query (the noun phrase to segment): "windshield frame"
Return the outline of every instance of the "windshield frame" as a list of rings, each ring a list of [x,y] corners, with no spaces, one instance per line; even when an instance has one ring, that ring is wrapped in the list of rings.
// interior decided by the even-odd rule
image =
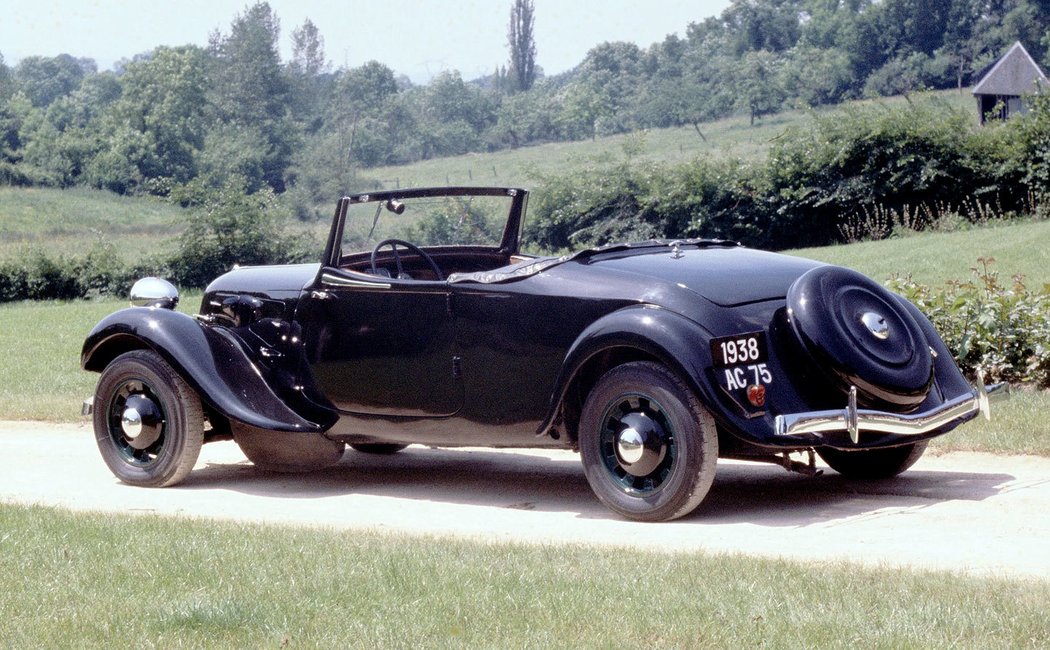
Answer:
[[[322,265],[338,268],[345,253],[342,249],[342,242],[349,207],[354,204],[373,203],[380,203],[385,201],[429,197],[465,196],[497,196],[510,197],[511,201],[500,244],[496,247],[482,247],[509,256],[517,253],[520,243],[528,195],[528,191],[521,188],[499,187],[429,187],[359,193],[343,197],[338,201],[328,241],[322,259]]]

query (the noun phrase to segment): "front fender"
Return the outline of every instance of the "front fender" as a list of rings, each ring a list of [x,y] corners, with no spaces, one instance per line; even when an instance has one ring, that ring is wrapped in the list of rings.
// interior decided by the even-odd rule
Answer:
[[[579,335],[567,353],[552,394],[551,405],[539,431],[544,431],[552,424],[571,384],[586,364],[598,354],[615,349],[632,349],[655,358],[678,374],[694,391],[702,402],[709,407],[715,404],[711,387],[705,379],[704,369],[711,364],[710,351],[707,342],[711,337],[710,333],[697,323],[677,313],[651,305],[637,305],[618,310],[594,322]]]
[[[204,325],[191,316],[165,309],[133,307],[111,314],[96,325],[86,339],[82,350],[81,365],[85,370],[100,372],[117,356],[132,349],[148,348],[160,354],[206,403],[224,416],[263,429],[293,432],[321,432],[325,427],[305,419],[286,405],[265,381],[258,366],[249,358],[239,340],[224,327]]]

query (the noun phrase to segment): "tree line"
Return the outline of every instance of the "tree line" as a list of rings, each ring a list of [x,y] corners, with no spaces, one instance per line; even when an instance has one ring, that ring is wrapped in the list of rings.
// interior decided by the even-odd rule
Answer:
[[[332,70],[318,29],[309,19],[292,31],[293,54],[289,62],[279,56],[280,20],[265,1],[250,6],[232,20],[227,31],[213,33],[207,46],[160,47],[102,72],[91,59],[33,56],[7,67],[0,54],[0,183],[64,187],[79,184],[125,193],[149,193],[191,204],[219,188],[235,187],[249,194],[264,188],[289,195],[303,218],[317,201],[352,190],[369,167],[554,141],[576,140],[649,128],[690,125],[702,139],[704,122],[743,111],[754,120],[789,106],[817,106],[859,97],[906,93],[921,88],[966,87],[1015,40],[1021,40],[1037,60],[1046,62],[1050,41],[1050,6],[1035,0],[736,0],[720,15],[695,22],[647,48],[624,42],[599,43],[571,71],[546,77],[535,65],[534,12],[531,0],[513,0],[508,23],[508,62],[494,62],[491,76],[465,81],[457,71],[443,72],[425,85],[415,85],[379,61]]]

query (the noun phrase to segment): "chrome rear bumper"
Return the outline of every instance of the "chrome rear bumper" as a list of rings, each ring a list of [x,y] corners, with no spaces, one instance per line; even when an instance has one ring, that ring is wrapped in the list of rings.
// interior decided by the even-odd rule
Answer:
[[[933,431],[959,420],[967,420],[980,413],[990,420],[989,401],[1008,398],[1010,388],[1004,383],[985,385],[980,375],[978,382],[969,392],[945,401],[942,405],[923,412],[903,414],[857,408],[856,388],[851,388],[846,409],[795,413],[776,416],[774,432],[777,437],[805,436],[810,438],[814,435],[819,437],[826,433],[847,431],[853,443],[858,443],[862,432],[902,435],[922,435]]]

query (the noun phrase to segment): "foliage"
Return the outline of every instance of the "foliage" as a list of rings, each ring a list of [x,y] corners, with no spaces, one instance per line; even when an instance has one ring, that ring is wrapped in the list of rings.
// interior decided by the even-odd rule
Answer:
[[[229,270],[235,265],[252,265],[286,263],[303,261],[308,255],[305,244],[298,238],[286,234],[282,223],[287,220],[278,203],[272,189],[262,189],[250,194],[245,191],[245,180],[233,181],[218,190],[202,189],[203,195],[197,199],[202,206],[193,212],[186,229],[180,237],[177,250],[168,262],[172,278],[182,286],[202,287],[219,275]]]
[[[536,77],[536,67],[535,62],[536,52],[535,39],[533,33],[535,18],[533,0],[514,0],[511,10],[511,14],[508,32],[508,42],[510,50],[510,58],[509,75],[514,85],[514,90],[521,92],[528,91],[532,86]]]
[[[769,205],[775,210],[770,237],[779,248],[830,244],[837,240],[839,226],[871,206],[879,205],[899,213],[907,206],[936,205],[958,206],[967,201],[994,202],[1010,213],[1023,209],[1027,196],[1010,146],[1003,146],[1010,136],[1007,129],[991,129],[984,133],[974,133],[971,116],[930,104],[913,103],[902,110],[875,106],[826,115],[814,115],[810,129],[791,132],[773,146],[767,166],[770,188]]]
[[[958,228],[960,223],[980,223],[1032,212],[1045,202],[1047,167],[1040,155],[1050,160],[1049,104],[1038,102],[1026,119],[977,129],[971,116],[934,101],[914,101],[895,107],[880,104],[856,107],[831,113],[814,113],[804,126],[794,128],[777,138],[764,165],[748,165],[727,159],[717,162],[702,160],[676,165],[641,164],[631,161],[596,163],[572,173],[539,177],[543,188],[533,206],[529,236],[538,246],[555,250],[583,245],[598,245],[629,237],[726,237],[759,247],[781,249],[887,237],[905,231]]]
[[[142,277],[163,273],[165,266],[157,261],[129,266],[119,259],[111,242],[99,242],[95,243],[84,257],[52,256],[40,249],[30,249],[17,258],[0,262],[0,303],[22,300],[68,300],[103,295],[126,295],[134,281]]]
[[[760,204],[756,202],[758,177],[753,169],[736,161],[709,162],[701,161],[670,167],[653,163],[633,163],[629,155],[620,163],[607,166],[597,165],[572,174],[542,177],[542,189],[531,203],[525,238],[529,245],[548,250],[559,250],[602,245],[619,241],[661,238],[709,237],[761,242],[768,227]]]
[[[252,192],[266,186],[279,193],[296,188],[303,215],[332,179],[315,179],[333,157],[340,161],[332,176],[345,180],[354,174],[348,167],[374,167],[539,143],[590,139],[648,128],[690,125],[703,140],[702,123],[743,111],[754,123],[787,106],[819,106],[865,95],[909,94],[924,88],[963,87],[1017,39],[1039,60],[1047,56],[1050,8],[1035,0],[850,0],[754,0],[733,2],[720,14],[684,27],[684,38],[674,34],[646,47],[624,42],[601,43],[590,49],[575,69],[547,78],[535,65],[534,2],[514,0],[508,34],[511,61],[490,76],[469,80],[450,70],[417,87],[379,62],[331,71],[318,27],[308,19],[291,32],[292,59],[284,64],[279,57],[280,20],[266,1],[249,4],[224,31],[215,31],[207,48],[164,46],[137,56],[114,73],[97,71],[94,62],[68,55],[25,57],[11,70],[0,61],[0,183],[64,187],[79,184],[121,192],[167,195],[174,186],[202,178],[214,188],[242,175]],[[345,150],[333,156],[335,143]]]
[[[972,377],[980,371],[991,380],[1034,384],[1042,388],[1050,387],[1050,284],[1035,292],[1027,287],[1021,275],[1016,275],[1005,285],[993,267],[995,259],[981,257],[973,268],[970,281],[951,281],[944,289],[935,291],[908,278],[895,277],[889,287],[911,301],[931,320],[962,369]]]

